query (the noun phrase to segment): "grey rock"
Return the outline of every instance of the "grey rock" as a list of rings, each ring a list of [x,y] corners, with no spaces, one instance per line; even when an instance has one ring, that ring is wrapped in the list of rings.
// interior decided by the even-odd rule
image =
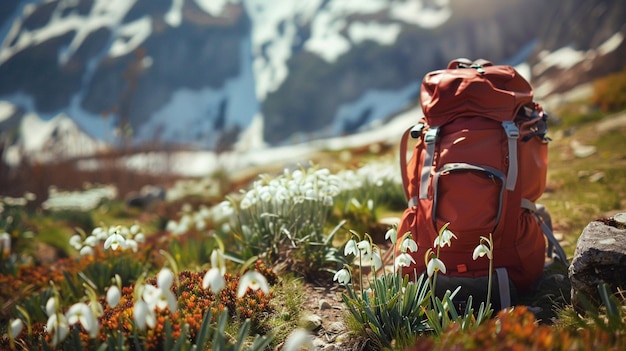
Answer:
[[[312,314],[308,314],[304,316],[303,316],[300,322],[301,326],[306,329],[311,331],[314,330],[318,329],[322,324],[322,319],[323,318],[318,315]]]
[[[127,195],[126,202],[129,207],[134,207],[145,208],[154,203],[165,200],[166,191],[163,187],[150,185],[146,185],[141,188],[140,193],[132,193]]]
[[[332,307],[330,303],[326,300],[324,299],[320,299],[319,302],[319,309],[322,310],[331,309]]]
[[[606,283],[613,292],[619,287],[626,288],[626,230],[617,227],[617,223],[613,218],[605,220],[590,222],[584,229],[578,240],[573,259],[569,269],[569,276],[572,286],[571,290],[572,304],[580,313],[584,310],[578,294],[583,294],[593,303],[600,305],[598,290],[598,284]]]
[[[336,333],[345,332],[347,329],[346,325],[342,322],[334,322],[330,324],[327,329],[329,332]]]

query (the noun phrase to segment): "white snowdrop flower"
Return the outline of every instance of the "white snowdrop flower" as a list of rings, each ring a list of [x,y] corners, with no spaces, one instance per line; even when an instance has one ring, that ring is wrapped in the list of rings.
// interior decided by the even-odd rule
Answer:
[[[185,232],[189,228],[191,227],[191,223],[193,223],[193,219],[191,215],[189,214],[185,214],[181,217],[180,222],[180,226],[184,227],[185,229],[184,228]]]
[[[234,214],[234,210],[230,201],[223,201],[216,207],[220,210],[218,212],[220,218],[233,216],[232,215]]]
[[[147,284],[143,286],[143,290],[141,295],[143,299],[148,305],[149,306],[154,307],[155,304],[158,299],[158,294],[160,294],[157,287],[149,284]]]
[[[178,225],[176,221],[172,220],[169,220],[166,225],[166,227],[165,229],[170,232],[174,232],[177,228]]]
[[[74,249],[79,250],[82,248],[82,238],[80,235],[76,234],[70,238],[69,243]],[[3,248],[7,246],[3,245],[6,243],[4,242],[6,241],[2,240],[2,246]]]
[[[56,347],[56,346],[66,338],[69,332],[69,326],[66,318],[63,314],[55,313],[50,315],[47,321],[46,326],[46,332],[52,336],[52,346]]]
[[[477,260],[480,257],[482,257],[486,255],[489,259],[492,259],[492,255],[491,251],[487,245],[481,243],[474,249],[472,257],[473,257],[473,260]]]
[[[157,275],[157,286],[164,289],[169,289],[172,285],[174,278],[174,273],[168,268],[162,268],[158,274]]]
[[[8,333],[11,339],[13,339],[17,338],[22,331],[24,325],[22,320],[18,318],[16,319],[12,319],[9,324]]]
[[[169,289],[159,288],[155,289],[155,300],[153,300],[154,306],[159,309],[163,310],[168,309],[173,313],[177,310],[177,300],[173,292]]]
[[[0,235],[0,247],[2,251],[1,250],[0,254],[7,256],[11,253],[11,237],[9,233],[5,232]]]
[[[99,240],[105,240],[108,238],[108,234],[106,230],[104,228],[100,227],[97,227],[92,230],[92,235],[96,237]]]
[[[69,308],[65,315],[68,324],[71,325],[78,323],[80,323],[83,327],[89,334],[92,338],[93,337],[97,336],[98,330],[98,322],[94,315],[92,311],[87,304],[81,302],[73,305]]]
[[[296,351],[304,349],[316,350],[313,340],[310,334],[307,330],[303,329],[296,329],[289,335],[284,344],[282,350],[285,351]]]
[[[211,213],[210,209],[205,206],[202,206],[197,213],[200,217],[201,218],[205,219],[205,220],[210,218],[211,217]]]
[[[218,267],[214,267],[209,269],[203,278],[202,285],[203,289],[211,288],[211,290],[215,294],[219,293],[225,285],[225,281],[223,275]]]
[[[374,207],[374,203],[372,199],[368,199],[367,202],[367,208],[371,211],[372,211]]]
[[[292,174],[292,178],[296,180],[302,179],[304,174],[303,173],[301,170],[297,169],[298,170],[294,170]]]
[[[372,246],[370,242],[367,240],[362,240],[356,244],[357,249],[358,248],[360,256],[361,255],[367,255],[371,254],[372,250]]]
[[[142,232],[138,233],[134,236],[134,240],[138,243],[144,243],[145,241],[145,236]]]
[[[332,196],[324,196],[322,204],[325,206],[332,207],[334,202],[334,200]]]
[[[310,189],[305,192],[305,199],[308,200],[317,200],[317,193],[312,189]]]
[[[141,231],[141,227],[137,224],[135,224],[131,226],[129,230],[132,235],[134,236],[140,232]]]
[[[262,202],[270,202],[273,198],[272,193],[270,189],[266,187],[264,187],[260,192],[259,196]]]
[[[274,196],[276,201],[280,203],[288,201],[290,199],[290,195],[288,190],[285,188],[282,187],[278,189],[277,190]]]
[[[400,251],[404,253],[409,252],[415,252],[418,250],[418,246],[414,239],[410,236],[405,236],[401,243],[400,250]]]
[[[317,170],[313,173],[317,176],[322,176],[324,177],[330,175],[330,170],[326,168],[322,168]]]
[[[434,257],[433,256],[428,263],[427,268],[427,276],[432,277],[435,272],[440,271],[444,274],[446,273],[446,268],[445,264],[438,258]]]
[[[340,192],[340,188],[338,185],[330,184],[327,190],[327,194],[330,196],[337,196]]]
[[[120,290],[117,285],[112,285],[108,288],[106,296],[106,300],[108,304],[111,308],[115,308],[118,304],[121,298],[121,294]]]
[[[333,281],[337,281],[339,284],[343,284],[345,285],[349,283],[351,279],[351,275],[349,271],[347,269],[343,268],[335,273],[334,278],[333,276]]]
[[[243,210],[249,209],[249,208],[253,206],[254,202],[252,201],[250,197],[246,196],[241,200],[240,204],[240,208]]]
[[[108,249],[110,248],[113,250],[117,250],[118,248],[125,249],[127,245],[126,243],[126,239],[120,234],[116,233],[114,233],[107,238],[104,244],[104,249]]]
[[[80,249],[79,254],[81,256],[92,256],[94,255],[94,251],[92,247],[90,246],[85,246]]]
[[[130,248],[132,251],[133,252],[137,252],[138,250],[138,243],[133,239],[126,239],[125,243],[126,245],[125,249],[126,248]]]
[[[416,264],[414,259],[410,254],[406,253],[399,254],[394,263],[395,267],[408,267],[412,264]]]
[[[207,225],[205,219],[199,216],[196,217],[195,225],[195,229],[198,231],[202,231],[206,229],[207,227]]]
[[[94,247],[98,245],[99,241],[99,240],[96,236],[92,235],[89,236],[84,239],[84,244],[88,246]]]
[[[251,271],[246,272],[240,279],[238,288],[237,297],[239,298],[243,297],[249,288],[255,291],[261,289],[265,294],[269,294],[269,285],[266,278],[260,273],[256,271]]]
[[[226,272],[225,258],[223,252],[220,250],[213,250],[210,258],[212,267],[218,268],[220,272],[223,276]]]
[[[145,330],[147,326],[152,330],[156,325],[156,314],[153,308],[151,308],[145,301],[142,300],[135,302],[133,310],[133,316],[136,326],[141,330]]]
[[[282,187],[281,181],[282,180],[274,178],[276,179],[271,179],[268,184],[270,188],[275,189],[281,187]]]
[[[385,240],[390,240],[392,244],[396,245],[395,244],[397,240],[397,230],[394,228],[392,228],[388,230],[385,235]]]
[[[382,268],[382,258],[380,254],[377,249],[376,247],[372,252],[367,253],[363,253],[359,261],[356,261],[364,266],[370,266],[374,267],[375,270]]]
[[[435,238],[433,247],[441,246],[442,248],[447,245],[449,248],[451,245],[451,239],[454,238],[458,238],[450,230],[446,229],[443,232]]]
[[[47,302],[45,307],[46,313],[49,317],[50,316],[56,313],[57,307],[58,306],[57,299],[53,296],[54,297],[50,297]]]
[[[110,235],[116,233],[122,236],[126,239],[126,238],[130,237],[130,232],[128,228],[127,227],[118,225],[119,226],[117,226],[110,228],[109,233]]]
[[[99,302],[94,300],[90,300],[90,301],[88,304],[88,305],[96,319],[104,314],[104,310],[102,306]]]
[[[355,240],[351,239],[345,244],[344,249],[344,255],[347,256],[351,254],[357,256],[359,255],[359,251],[357,247],[357,243]]]

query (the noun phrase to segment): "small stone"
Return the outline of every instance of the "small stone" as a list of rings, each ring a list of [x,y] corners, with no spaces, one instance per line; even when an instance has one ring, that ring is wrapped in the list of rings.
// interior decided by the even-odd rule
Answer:
[[[564,234],[561,232],[556,232],[556,230],[553,234],[556,240],[560,242],[561,241],[564,239]]]
[[[327,344],[325,341],[319,338],[314,338],[313,341],[313,345],[318,349],[320,349],[324,348]]]
[[[318,315],[312,314],[308,314],[303,317],[302,316],[301,323],[302,327],[310,331],[318,329],[322,324],[322,319],[323,318]]]
[[[585,158],[590,156],[596,153],[596,149],[595,146],[589,145],[584,145],[579,142],[575,140],[574,140],[570,143],[570,147],[572,148],[574,155],[578,158]]]
[[[604,172],[596,172],[589,177],[589,181],[593,183],[595,183],[600,181],[605,178],[603,177],[605,176]]]
[[[626,213],[618,213],[613,216],[613,219],[620,224],[625,225],[626,225]]]
[[[320,299],[319,302],[319,309],[322,310],[331,309],[332,307],[330,303],[329,303],[324,299]]]
[[[346,325],[342,322],[332,322],[327,329],[329,332],[336,333],[342,332],[346,330],[347,329]]]
[[[335,338],[335,343],[337,344],[341,344],[352,339],[353,337],[353,336],[350,332],[346,332],[339,335]]]

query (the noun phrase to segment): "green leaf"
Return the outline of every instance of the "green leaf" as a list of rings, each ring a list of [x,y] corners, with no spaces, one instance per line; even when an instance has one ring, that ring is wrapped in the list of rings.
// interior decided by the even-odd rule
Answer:
[[[246,319],[240,328],[237,341],[236,340],[235,350],[241,350],[244,342],[248,335],[250,328],[250,323],[251,325],[250,319]]]
[[[172,326],[170,321],[168,317],[165,322],[164,331],[165,336],[164,344],[163,346],[164,350],[172,350],[174,342],[172,338]]]
[[[197,337],[196,335],[195,346],[202,350],[207,341],[209,332],[212,313],[211,312],[211,308],[207,308],[206,312],[204,314],[202,322]]]
[[[619,311],[616,305],[611,298],[611,296],[608,291],[606,282],[598,285],[599,294],[603,303],[607,310],[607,314],[610,316],[614,316],[619,315]]]

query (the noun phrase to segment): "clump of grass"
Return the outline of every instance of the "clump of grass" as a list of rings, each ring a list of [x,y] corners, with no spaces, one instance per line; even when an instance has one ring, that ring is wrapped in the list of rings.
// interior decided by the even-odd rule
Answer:
[[[302,306],[306,299],[303,280],[291,274],[287,274],[281,278],[280,282],[276,286],[271,302],[274,307],[275,312],[270,317],[267,322],[269,329],[274,332],[275,343],[280,340],[285,340],[293,329],[297,328],[303,312]]]
[[[611,112],[626,109],[626,65],[622,71],[609,75],[594,82],[594,93],[592,97],[592,102],[604,111]]]

